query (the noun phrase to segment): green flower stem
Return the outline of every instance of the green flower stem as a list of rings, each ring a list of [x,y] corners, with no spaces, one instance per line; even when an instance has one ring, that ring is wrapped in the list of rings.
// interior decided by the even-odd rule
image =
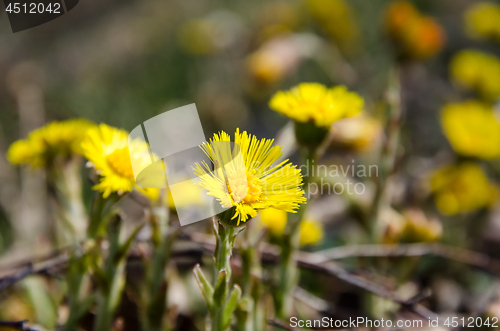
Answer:
[[[90,280],[90,270],[93,258],[91,252],[87,252],[85,247],[77,247],[70,258],[68,265],[67,277],[69,309],[69,316],[63,330],[75,330],[80,320],[90,308],[94,301],[94,296],[86,294],[88,289]],[[97,238],[106,221],[109,216],[111,208],[121,197],[115,193],[104,199],[100,192],[96,192],[89,217],[89,224],[87,228],[87,246],[92,246]]]
[[[120,196],[116,193],[112,193],[111,195],[106,198],[104,198],[100,192],[96,192],[92,206],[90,215],[89,224],[87,230],[87,239],[96,239],[102,230],[106,220],[110,213],[111,208],[120,200]]]
[[[146,279],[142,293],[144,293],[143,301],[142,324],[144,331],[156,331],[165,330],[169,327],[166,326],[164,317],[167,306],[167,291],[166,268],[170,257],[172,244],[178,232],[168,233],[169,212],[168,207],[162,206],[153,208],[152,213],[151,222],[153,233],[153,255],[151,261],[146,261],[145,270],[146,268]]]
[[[291,313],[293,305],[293,292],[299,281],[299,272],[295,258],[295,254],[300,246],[300,225],[305,215],[307,203],[300,206],[297,214],[289,217],[282,241],[280,262],[279,265],[279,281],[275,297],[275,312],[277,317],[281,319],[287,319]],[[303,163],[307,165],[314,165],[319,157],[316,149],[304,147],[301,151]],[[303,186],[306,198],[308,195],[308,185],[314,179],[306,175],[303,180]]]
[[[397,68],[390,73],[389,80],[389,84],[387,92],[388,112],[386,128],[386,132],[387,138],[385,143],[382,148],[379,165],[380,169],[376,184],[374,199],[366,217],[367,224],[366,225],[370,236],[371,242],[378,242],[378,227],[380,223],[379,219],[381,211],[390,204],[387,200],[386,187],[387,180],[394,171],[399,143],[401,124],[401,117],[402,113],[401,104],[401,97],[400,74]]]
[[[97,303],[97,311],[96,318],[94,322],[94,331],[109,331],[112,326],[114,318],[114,314],[120,302],[125,283],[125,272],[126,256],[132,243],[144,224],[142,224],[136,228],[123,244],[121,241],[121,220],[119,215],[115,215],[108,221],[108,234],[109,250],[108,255],[102,267],[99,264],[100,250],[99,246],[95,246],[95,252],[92,261],[96,282],[98,286]]]
[[[87,313],[94,301],[94,296],[90,295],[87,295],[86,291],[90,284],[90,279],[88,255],[84,250],[83,252],[74,252],[70,258],[68,265],[67,276],[69,315],[63,330],[76,330],[80,320],[86,312]]]
[[[216,247],[214,255],[215,267],[215,280],[221,272],[225,271],[226,275],[224,294],[226,294],[229,289],[229,285],[232,272],[230,262],[231,257],[234,244],[235,234],[235,229],[231,227],[225,227],[222,223],[218,222],[214,226],[216,229]]]
[[[252,233],[252,224],[249,224],[246,229],[240,242],[239,249],[242,261],[242,276],[241,283],[243,290],[243,296],[236,312],[237,322],[235,326],[237,331],[259,331],[265,329],[265,324],[264,313],[260,302],[262,287],[260,280],[262,276],[262,268],[258,246],[262,235],[260,234]]]
[[[214,226],[216,229],[216,247],[214,255],[215,269],[215,278],[216,282],[214,285],[215,289],[214,296],[214,309],[211,320],[212,324],[211,331],[220,330],[225,330],[224,321],[224,313],[225,299],[228,295],[230,282],[232,274],[230,263],[230,260],[234,243],[235,233],[234,228],[230,227],[225,227],[222,223],[218,222]]]
[[[213,222],[216,238],[216,248],[214,254],[214,283],[210,284],[202,272],[200,267],[197,265],[193,271],[203,296],[206,302],[210,318],[210,322],[208,330],[215,331],[224,331],[229,329],[233,316],[234,311],[240,299],[241,294],[241,290],[236,284],[231,292],[229,292],[229,286],[231,282],[231,273],[230,260],[234,243],[235,237],[239,231],[237,228],[223,225],[218,219],[214,218]]]
[[[78,243],[82,238],[87,222],[87,217],[82,196],[82,182],[80,174],[82,160],[79,158],[74,158],[66,162],[49,167],[48,171],[50,184],[54,188],[49,192],[53,192],[51,201],[53,202],[56,217],[55,230],[55,237],[58,247],[64,247]]]

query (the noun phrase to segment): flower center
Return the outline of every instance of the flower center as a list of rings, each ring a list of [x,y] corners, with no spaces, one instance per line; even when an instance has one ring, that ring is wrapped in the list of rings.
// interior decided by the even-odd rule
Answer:
[[[238,172],[228,176],[228,180],[227,187],[229,193],[235,203],[240,203],[240,202],[248,204],[258,201],[260,196],[262,192],[262,186],[261,181],[255,174],[255,170],[247,172]]]
[[[110,167],[118,174],[124,177],[129,178],[134,178],[133,170],[131,164],[128,147],[126,147],[116,150],[107,156],[107,162]]]

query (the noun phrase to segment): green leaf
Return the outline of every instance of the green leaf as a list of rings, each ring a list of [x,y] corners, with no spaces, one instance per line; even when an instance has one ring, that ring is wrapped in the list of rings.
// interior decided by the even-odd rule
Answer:
[[[233,313],[241,297],[242,292],[240,287],[238,285],[234,285],[233,289],[226,303],[224,310],[223,323],[225,328],[229,327],[229,323],[230,324],[232,319]]]
[[[193,272],[196,280],[204,298],[206,303],[209,310],[212,310],[214,305],[213,303],[213,299],[214,291],[211,285],[203,273],[201,269],[199,264],[198,264],[194,267]]]
[[[46,287],[43,278],[38,276],[33,276],[23,280],[22,284],[26,292],[27,298],[35,313],[37,323],[48,329],[53,329],[56,327],[57,317],[57,306]]]
[[[213,297],[215,305],[218,307],[222,306],[226,299],[227,289],[227,274],[226,270],[223,270],[219,272],[219,276],[216,284],[214,293]]]
[[[131,245],[134,241],[136,237],[143,227],[144,227],[145,223],[142,223],[132,232],[127,240],[121,245],[119,250],[117,252],[115,258],[115,263],[119,263],[126,255]]]

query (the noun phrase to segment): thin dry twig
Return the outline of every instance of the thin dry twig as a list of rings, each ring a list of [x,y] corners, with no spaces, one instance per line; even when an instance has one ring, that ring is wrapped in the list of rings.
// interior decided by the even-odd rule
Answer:
[[[388,245],[384,244],[360,245],[336,247],[315,253],[313,257],[312,263],[319,264],[334,260],[352,257],[388,257],[433,255],[480,268],[495,275],[500,275],[500,261],[484,254],[461,248],[453,247],[437,243],[419,243],[415,244],[406,244]]]
[[[381,285],[372,282],[362,277],[353,274],[349,272],[336,263],[332,261],[324,263],[314,263],[318,258],[316,253],[299,252],[296,256],[297,262],[299,266],[319,271],[335,277],[344,281],[349,284],[393,301],[400,304],[403,308],[413,312],[418,315],[427,319],[436,317],[436,314],[422,306],[413,298],[409,300],[401,299],[392,291]],[[264,260],[276,262],[279,257],[279,251],[278,247],[268,244],[261,245],[262,249],[261,253]],[[215,249],[212,239],[207,235],[196,233],[187,235],[192,241],[196,241],[203,245],[205,249],[211,252]],[[424,299],[426,296],[419,295]]]
[[[9,276],[4,277],[0,279],[0,291],[11,285],[31,275],[36,274],[51,274],[50,270],[60,267],[67,263],[68,259],[67,255],[63,253],[63,255],[52,258],[46,261],[42,261],[35,266],[33,263],[30,263],[26,266]]]
[[[299,252],[296,256],[299,266],[320,271],[344,281],[349,284],[400,304],[404,308],[426,319],[435,318],[437,315],[418,303],[430,296],[429,291],[425,291],[408,300],[400,298],[392,290],[354,274],[348,271],[332,260],[350,257],[379,257],[402,256],[419,256],[431,254],[484,269],[500,276],[500,262],[484,254],[440,244],[427,244],[387,245],[369,245],[345,246],[314,253]],[[39,262],[36,267],[32,265],[18,271],[10,276],[0,279],[0,290],[18,281],[31,274],[46,273],[55,268],[60,267],[67,262],[67,255],[63,254],[44,262]],[[189,247],[183,254],[182,249],[173,251],[173,256],[182,256],[186,254],[201,253],[212,253],[215,248],[212,236],[198,233],[180,235],[182,239],[198,244],[198,248]],[[263,243],[261,251],[263,260],[269,262],[276,262],[279,257],[279,247]],[[235,254],[239,253],[235,249]]]
[[[30,321],[26,320],[21,320],[23,321],[0,321],[0,327],[5,327],[10,328],[14,330],[27,331],[38,331],[38,330],[27,325],[26,324]]]

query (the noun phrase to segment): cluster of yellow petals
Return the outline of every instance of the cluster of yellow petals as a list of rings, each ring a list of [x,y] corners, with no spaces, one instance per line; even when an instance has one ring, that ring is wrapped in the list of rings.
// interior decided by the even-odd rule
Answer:
[[[132,167],[130,148],[133,152],[132,155],[136,163],[145,162],[150,162],[151,160],[147,144],[143,142],[134,141],[129,147],[128,132],[124,130],[109,126],[105,124],[101,124],[90,130],[81,145],[84,155],[95,170],[99,176],[99,183],[93,188],[103,193],[103,197],[107,197],[112,193],[117,193],[122,194],[136,188],[144,194],[151,197],[158,197],[158,189],[141,189],[136,184]]]
[[[337,86],[330,88],[318,83],[302,83],[288,91],[279,91],[272,97],[269,104],[270,108],[292,119],[297,122],[314,122],[317,127],[329,127],[335,122],[340,119],[354,116],[359,114],[363,110],[364,100],[358,94],[348,91],[346,87],[342,86]]]
[[[74,120],[58,121],[52,122],[42,127],[31,132],[26,139],[18,140],[11,145],[7,153],[7,157],[10,163],[17,165],[27,164],[33,167],[42,167],[50,164],[57,156],[65,160],[75,154],[82,154],[81,143],[87,133],[95,125],[88,121],[83,119],[72,119]]]
[[[491,38],[500,41],[500,5],[492,2],[478,2],[471,6],[465,13],[465,22],[467,30],[471,36],[481,38]]]
[[[273,208],[269,208],[259,212],[261,223],[266,226],[270,234],[276,237],[279,237],[283,236],[287,222],[287,212]],[[299,229],[300,245],[304,246],[307,245],[314,245],[320,243],[323,238],[324,234],[322,223],[312,218],[307,218],[301,222]]]
[[[462,87],[470,90],[474,90],[482,97],[488,100],[497,100],[500,96],[500,60],[493,55],[483,52],[475,50],[463,50],[455,55],[450,64],[450,72],[453,80]]]
[[[431,177],[431,189],[434,194],[436,205],[440,212],[446,215],[451,215],[469,212],[490,206],[494,201],[498,195],[498,191],[497,187],[490,183],[488,178],[479,165],[472,162],[468,162],[455,165],[442,167],[434,172]]]
[[[444,107],[441,113],[441,123],[445,134],[454,150],[461,155],[475,157],[482,159],[492,159],[500,157],[500,119],[496,115],[492,106],[476,101],[468,101],[461,103],[449,104]]]
[[[301,171],[287,161],[277,162],[283,153],[280,146],[272,146],[273,140],[267,139],[260,140],[246,132],[240,133],[237,128],[233,145],[228,134],[224,132],[214,135],[210,142],[200,146],[213,164],[216,165],[214,170],[205,162],[195,164],[195,174],[200,177],[199,186],[218,201],[223,208],[234,208],[234,214],[230,216],[236,220],[236,226],[257,215],[258,210],[270,208],[276,208],[288,212],[296,212],[300,204],[305,203],[304,192],[301,187],[302,183]]]

